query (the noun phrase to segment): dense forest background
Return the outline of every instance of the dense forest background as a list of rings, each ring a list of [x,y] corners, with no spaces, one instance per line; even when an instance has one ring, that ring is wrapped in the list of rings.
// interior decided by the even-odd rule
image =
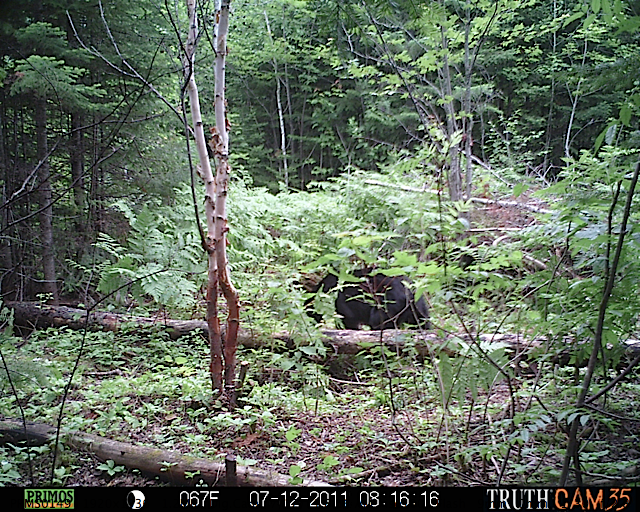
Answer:
[[[227,86],[234,176],[246,186],[265,187],[271,193],[307,190],[307,185],[363,171],[378,171],[405,160],[431,184],[453,167],[469,173],[468,192],[483,187],[482,174],[488,167],[499,184],[544,186],[556,180],[570,159],[592,148],[601,133],[620,147],[637,147],[637,134],[629,124],[637,96],[637,35],[626,15],[636,6],[618,2],[593,2],[459,2],[364,4],[323,1],[315,2],[236,2],[233,7]],[[169,205],[176,201],[175,190],[190,182],[182,122],[174,112],[180,105],[180,74],[175,26],[180,15],[153,3],[81,2],[63,5],[43,1],[3,5],[0,159],[2,163],[2,295],[9,299],[33,298],[40,293],[76,297],[92,286],[83,270],[103,258],[95,245],[101,234],[122,238],[127,224],[114,205]],[[211,33],[206,31],[200,49],[202,96],[212,98]],[[204,105],[205,120],[213,124],[212,100]],[[474,179],[472,166],[483,170]]]
[[[375,371],[389,382],[376,388],[376,407],[402,408],[434,388],[445,419],[455,401],[473,408],[495,386],[532,371],[538,376],[509,389],[509,420],[492,418],[491,431],[475,438],[470,412],[458,441],[465,446],[430,473],[424,454],[435,447],[417,434],[412,443],[419,480],[397,480],[403,483],[469,483],[460,475],[475,472],[474,482],[566,482],[570,456],[578,460],[579,433],[602,426],[619,435],[620,448],[606,454],[597,474],[613,478],[639,460],[624,450],[637,441],[637,417],[629,422],[587,405],[596,367],[601,388],[623,370],[638,327],[640,263],[636,185],[640,143],[640,1],[576,0],[428,1],[232,0],[226,92],[230,136],[229,265],[241,298],[241,325],[266,335],[286,328],[294,344],[268,354],[269,375],[253,374],[255,388],[297,376],[293,390],[328,397],[330,379],[304,358],[326,355],[317,329],[304,312],[310,281],[333,271],[346,281],[351,270],[365,266],[411,277],[416,294],[427,297],[436,333],[513,333],[538,342],[533,363],[508,358],[505,346],[466,345],[457,352],[468,365],[457,367],[449,353],[432,354],[434,382],[415,384],[404,361],[390,373],[388,362],[366,355],[355,361],[330,362],[342,387],[350,372]],[[188,123],[181,49],[188,25],[183,3],[111,0],[29,1],[0,4],[0,290],[3,303],[35,301],[189,319],[203,317],[206,259],[198,234],[196,210],[202,220],[203,200]],[[203,1],[198,6],[202,29],[197,52],[198,81],[206,132],[213,126],[215,5]],[[274,426],[270,419],[256,415],[222,426],[198,418],[208,401],[191,389],[189,415],[200,436],[225,428],[252,437],[255,425]],[[41,374],[16,347],[10,309],[4,309],[4,344],[23,374]],[[32,347],[54,338],[53,354],[73,346],[73,334],[34,334]],[[637,381],[614,400],[623,416],[638,413],[623,406],[637,399]],[[329,297],[314,306],[330,326],[341,326]],[[156,348],[159,359],[182,368],[186,358]],[[98,374],[126,364],[99,354]],[[0,469],[0,482],[22,482],[14,466]],[[282,449],[296,453],[297,428],[289,428]],[[325,455],[315,470],[328,473],[340,462]],[[563,399],[552,405],[531,398],[542,390]],[[567,458],[543,462],[558,446],[567,449]],[[251,402],[263,411],[272,396],[270,391]],[[286,460],[292,479],[305,466]],[[585,465],[574,477],[579,484],[590,469]],[[111,428],[99,414],[95,423],[108,432]],[[424,364],[424,354],[413,353],[412,364]],[[468,468],[478,453],[483,467]],[[455,428],[443,419],[437,432]],[[33,404],[38,393],[24,384]],[[559,360],[571,366],[558,371]]]

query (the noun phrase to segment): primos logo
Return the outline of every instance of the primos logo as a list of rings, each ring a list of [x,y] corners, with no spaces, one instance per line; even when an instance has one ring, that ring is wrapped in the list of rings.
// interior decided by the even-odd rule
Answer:
[[[74,490],[68,489],[24,489],[24,509],[74,509]]]

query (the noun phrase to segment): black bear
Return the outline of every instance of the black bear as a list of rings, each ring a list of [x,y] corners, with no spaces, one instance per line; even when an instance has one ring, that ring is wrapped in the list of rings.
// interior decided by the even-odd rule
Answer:
[[[376,330],[396,328],[404,324],[429,328],[429,314],[424,296],[416,301],[413,293],[403,282],[409,280],[405,277],[390,277],[379,274],[371,275],[371,269],[354,271],[353,276],[363,279],[360,283],[346,284],[339,289],[335,303],[336,311],[341,316],[346,329],[361,329],[362,325],[367,325]],[[316,292],[321,289],[326,293],[338,287],[338,277],[330,273],[312,290]],[[310,315],[318,322],[322,321],[322,316],[311,311]],[[312,302],[313,297],[306,302]]]

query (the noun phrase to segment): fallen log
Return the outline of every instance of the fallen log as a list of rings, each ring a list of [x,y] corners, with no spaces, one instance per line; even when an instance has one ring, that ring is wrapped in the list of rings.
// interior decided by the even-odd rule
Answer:
[[[202,331],[204,338],[208,337],[207,322],[200,320],[175,320],[164,317],[149,318],[108,312],[93,311],[88,314],[85,310],[63,306],[56,306],[30,302],[10,302],[6,305],[14,309],[14,326],[31,330],[50,327],[66,327],[76,330],[86,329],[117,331],[124,325],[134,325],[141,328],[158,328],[165,329],[171,338],[175,339],[195,331]],[[354,355],[364,349],[381,345],[401,353],[406,347],[408,342],[412,343],[415,350],[421,358],[429,358],[433,353],[444,352],[453,357],[457,354],[458,339],[470,343],[468,335],[458,334],[449,334],[444,336],[432,332],[399,330],[392,329],[381,331],[371,330],[325,329],[320,331],[322,335],[322,341],[328,350],[328,356],[337,355]],[[238,332],[238,342],[243,346],[249,348],[258,348],[274,340],[283,341],[289,349],[296,346],[289,332],[279,332],[264,336],[257,335],[253,330],[240,328]],[[521,336],[514,334],[479,334],[478,339],[485,341],[506,343],[510,346],[518,360],[526,355],[531,348],[538,347],[543,340],[523,340]],[[563,366],[568,362],[568,355],[566,361],[554,360]]]
[[[209,485],[224,486],[226,481],[225,463],[216,463],[207,459],[191,457],[178,452],[145,446],[139,446],[109,439],[92,434],[73,431],[65,434],[65,443],[79,451],[89,452],[102,461],[113,460],[115,464],[137,469],[146,474],[157,477],[174,485],[193,485],[201,479]],[[17,420],[6,419],[0,421],[0,444],[15,443],[26,440],[27,435],[32,446],[44,444],[55,441],[56,428],[43,424],[29,422],[25,425]],[[248,487],[283,486],[289,485],[290,476],[240,465],[236,470],[236,482],[238,486]],[[303,480],[301,486],[329,486],[326,482]],[[194,478],[187,477],[187,473],[198,472]]]
[[[109,312],[93,311],[88,314],[85,310],[63,306],[57,306],[28,302],[11,302],[6,305],[14,310],[14,325],[18,328],[23,328],[31,330],[52,327],[67,327],[74,330],[88,329],[97,330],[118,331],[124,325],[133,324],[141,328],[161,328],[166,330],[173,340],[194,331],[201,331],[206,338],[208,331],[207,322],[200,320],[175,320],[162,317],[152,318],[127,315]],[[416,347],[421,356],[426,356],[432,348],[446,349],[446,343],[435,334],[416,331],[387,330],[383,331],[331,330],[321,330],[323,343],[329,348],[332,354],[355,354],[367,346],[383,343],[393,350],[401,349],[407,339],[413,337],[416,342]],[[238,334],[238,342],[247,348],[256,348],[265,344],[265,337],[257,336],[252,330],[240,328]],[[280,332],[270,335],[269,339],[282,340],[290,347],[295,346],[289,332]]]
[[[74,330],[82,329],[116,331],[120,330],[123,325],[135,325],[141,328],[161,328],[166,330],[171,338],[176,339],[199,329],[208,338],[208,324],[202,320],[176,320],[163,317],[149,318],[109,312],[93,311],[87,316],[87,310],[63,306],[56,306],[33,302],[7,302],[6,306],[14,310],[14,326],[30,330],[51,327],[67,327]],[[402,350],[408,341],[413,341],[416,350],[421,357],[426,357],[433,351],[445,351],[449,355],[455,355],[455,348],[458,339],[470,343],[469,337],[465,334],[449,334],[443,337],[432,332],[399,330],[390,329],[383,331],[369,330],[325,329],[321,331],[323,343],[335,354],[355,354],[364,348],[382,343],[389,348],[395,350]],[[253,330],[240,328],[238,334],[238,342],[248,348],[257,348],[263,346],[269,340],[281,340],[291,347],[295,346],[290,333],[282,331],[266,336],[258,336]],[[545,339],[525,340],[517,334],[479,334],[478,339],[485,341],[506,343],[520,354],[540,345]],[[629,353],[633,356],[640,354],[640,341],[631,339],[624,342]],[[558,358],[553,361],[563,366],[569,363]],[[568,359],[570,351],[566,351]],[[565,342],[570,343],[570,337]]]
[[[503,207],[513,207],[527,210],[538,213],[547,214],[552,214],[554,211],[539,206],[526,203],[522,203],[515,201],[501,200],[497,200],[478,197],[467,198],[470,202],[482,204],[494,204]],[[369,179],[364,181],[366,184],[383,187],[398,189],[409,192],[428,193],[436,195],[439,195],[443,192],[435,189],[419,188],[402,185],[383,182]]]
[[[176,339],[190,332],[197,330],[202,330],[204,334],[208,335],[207,322],[200,320],[175,320],[162,317],[151,318],[99,311],[92,311],[87,315],[87,310],[63,306],[56,306],[33,302],[9,302],[5,304],[14,310],[14,325],[20,328],[37,329],[66,326],[74,330],[80,330],[86,327],[89,330],[98,330],[117,331],[121,329],[123,325],[133,323],[141,327],[161,327],[167,330],[172,339]]]
[[[66,327],[76,330],[82,329],[86,326],[88,330],[100,330],[117,331],[124,325],[133,324],[141,328],[161,328],[166,330],[172,339],[176,339],[189,333],[200,330],[206,338],[208,334],[207,322],[200,320],[176,320],[163,317],[152,318],[97,311],[88,314],[85,310],[63,306],[56,306],[30,302],[10,302],[5,304],[14,310],[14,325],[31,330],[50,327]],[[392,350],[400,352],[404,350],[408,342],[413,342],[413,346],[421,358],[428,358],[431,354],[442,351],[453,357],[457,354],[456,348],[459,339],[471,344],[468,335],[450,334],[443,337],[433,332],[393,330],[379,331],[326,329],[321,331],[323,344],[329,349],[328,355],[353,355],[364,349],[382,344]],[[523,340],[521,336],[514,334],[479,334],[478,339],[485,341],[508,344],[514,352],[514,361],[527,359],[529,350],[540,346],[545,339]],[[249,348],[258,348],[273,340],[281,340],[290,348],[296,346],[290,334],[283,331],[266,336],[258,336],[253,330],[240,328],[238,334],[238,342],[243,346]],[[552,357],[552,363],[564,366],[570,363],[571,350],[566,350]],[[640,341],[627,339],[624,343],[630,356],[640,355]],[[586,359],[575,363],[578,367],[586,364]]]

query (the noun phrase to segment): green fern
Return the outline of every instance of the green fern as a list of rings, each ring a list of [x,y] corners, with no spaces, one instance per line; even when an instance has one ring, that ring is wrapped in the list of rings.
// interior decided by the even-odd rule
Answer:
[[[118,301],[127,296],[141,303],[151,300],[158,304],[178,309],[188,309],[194,305],[205,274],[205,258],[199,242],[195,224],[191,219],[193,213],[186,201],[172,207],[157,205],[145,205],[136,213],[126,202],[115,202],[114,207],[121,211],[130,223],[131,229],[126,244],[122,244],[105,234],[101,234],[95,247],[102,250],[109,262],[100,269],[100,279],[97,290],[105,294],[114,293]]]

